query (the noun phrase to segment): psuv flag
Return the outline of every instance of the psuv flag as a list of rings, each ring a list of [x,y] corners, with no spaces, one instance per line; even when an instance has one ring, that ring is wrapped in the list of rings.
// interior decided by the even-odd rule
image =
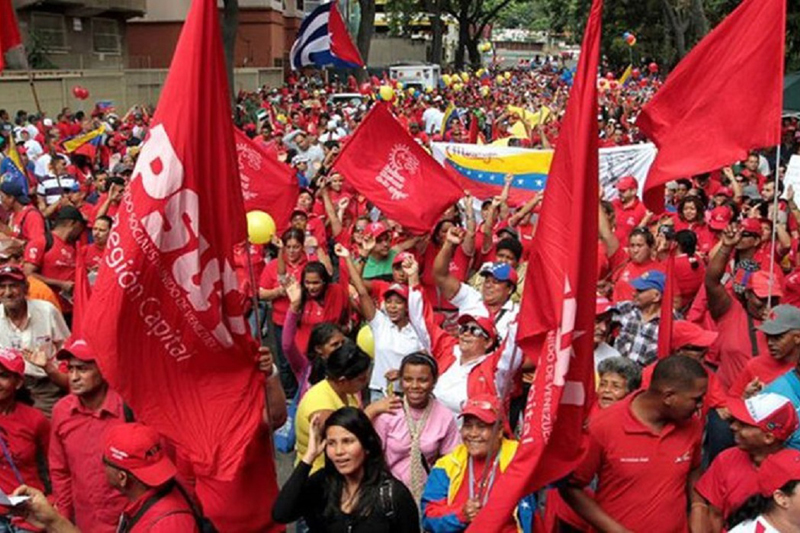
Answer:
[[[335,1],[321,5],[309,14],[303,21],[290,53],[292,69],[298,70],[306,66],[314,66],[321,67],[329,65],[340,68],[350,68],[363,67],[364,63],[350,37]]]

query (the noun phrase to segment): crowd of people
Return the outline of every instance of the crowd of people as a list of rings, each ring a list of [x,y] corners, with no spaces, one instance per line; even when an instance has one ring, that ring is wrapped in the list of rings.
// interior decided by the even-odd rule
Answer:
[[[239,474],[225,483],[196,476],[178,448],[141,422],[103,377],[94,349],[76,331],[76,284],[93,283],[150,125],[152,109],[136,106],[123,115],[99,105],[89,112],[64,110],[53,119],[19,110],[13,117],[0,108],[0,449],[0,490],[26,501],[0,508],[0,532],[59,531],[107,532],[282,531],[292,522],[298,532],[457,532],[466,530],[493,495],[517,451],[523,413],[537,361],[516,345],[520,301],[544,192],[519,205],[510,202],[511,176],[495,198],[473,198],[468,190],[425,235],[414,234],[379,211],[335,169],[336,155],[373,104],[378,85],[393,84],[395,117],[418,142],[506,142],[513,147],[556,148],[572,75],[561,58],[544,58],[505,72],[478,71],[431,89],[401,87],[388,80],[330,82],[293,75],[283,87],[239,95],[235,119],[246,135],[270,148],[297,175],[298,203],[269,244],[236,248],[236,268],[242,290],[258,298],[250,321],[265,334],[258,365],[267,377],[269,407]],[[800,153],[800,124],[786,118],[780,155],[770,146],[718,170],[668,183],[661,212],[648,211],[640,198],[641,184],[632,175],[618,178],[616,198],[599,198],[598,275],[594,337],[596,396],[583,435],[584,456],[567,478],[521,499],[501,531],[590,532],[800,532],[800,367],[800,210],[783,179],[790,156]],[[639,110],[661,85],[657,75],[637,72],[625,81],[601,77],[601,147],[646,142],[634,124]],[[665,294],[672,293],[668,356],[659,357],[660,323]],[[294,471],[279,488],[274,459],[275,447],[294,454]],[[538,112],[542,118],[534,125],[524,115]]]

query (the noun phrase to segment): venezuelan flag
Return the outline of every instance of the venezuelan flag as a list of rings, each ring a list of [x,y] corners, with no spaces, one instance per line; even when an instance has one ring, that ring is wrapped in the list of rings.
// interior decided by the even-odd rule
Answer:
[[[522,154],[513,154],[498,156],[471,157],[459,154],[447,154],[446,166],[461,179],[464,188],[469,190],[477,198],[489,198],[500,194],[504,185],[505,176],[509,174],[513,176],[510,192],[510,200],[512,204],[517,205],[523,203],[545,188],[548,173],[553,155],[552,151],[545,151]]]
[[[101,124],[99,128],[96,129],[74,138],[64,142],[63,145],[65,150],[71,153],[87,143],[91,142],[96,148],[99,147],[102,137],[105,132],[105,126]]]

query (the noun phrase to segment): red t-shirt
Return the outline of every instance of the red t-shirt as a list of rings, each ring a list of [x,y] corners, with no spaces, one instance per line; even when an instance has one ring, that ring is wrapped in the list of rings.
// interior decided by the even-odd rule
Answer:
[[[747,385],[756,378],[765,385],[767,385],[776,379],[794,368],[796,364],[790,361],[776,359],[768,352],[764,352],[758,356],[748,360],[745,366],[735,379],[728,392],[730,396],[741,398]]]
[[[433,265],[440,248],[432,243],[430,243],[423,254],[421,267],[422,271],[421,284],[423,285],[426,301],[430,301],[435,310],[443,309],[454,310],[455,308],[448,302],[439,296],[439,292],[436,287],[433,275]],[[470,258],[464,252],[460,245],[456,250],[451,261],[449,270],[450,274],[462,282],[466,281],[470,265]]]
[[[277,260],[273,260],[266,264],[259,279],[259,288],[269,290],[280,287],[277,270],[278,266]],[[282,296],[272,301],[273,310],[272,315],[272,319],[275,324],[279,326],[283,326],[290,303],[287,297]],[[301,282],[303,270],[309,261],[316,261],[317,257],[313,255],[309,256],[303,254],[299,262],[295,264],[286,263],[286,275],[291,276],[299,282]]]
[[[14,464],[25,484],[44,491],[44,484],[40,476],[38,468],[38,457],[47,457],[50,440],[50,423],[40,411],[24,404],[16,403],[13,410],[7,414],[0,414],[0,435],[7,447]],[[0,488],[8,494],[21,484],[17,478],[5,454],[0,454]],[[1,509],[0,507],[0,514],[4,514]]]
[[[737,509],[751,496],[759,492],[758,477],[758,469],[751,459],[748,453],[738,448],[729,448],[718,455],[693,488],[714,507],[721,511],[723,516],[726,520],[731,513]]]
[[[14,237],[30,242],[36,240],[43,239],[45,235],[45,225],[44,218],[41,213],[32,205],[27,205],[21,210],[11,214],[10,225]]]
[[[572,477],[580,485],[588,485],[597,475],[599,479],[595,500],[606,513],[630,531],[656,533],[676,533],[688,531],[686,482],[691,471],[700,466],[703,423],[699,417],[694,417],[682,425],[670,424],[664,427],[660,434],[655,433],[636,418],[631,411],[631,402],[641,393],[635,393],[596,415],[589,424],[588,450]]]
[[[311,332],[314,326],[323,322],[329,322],[344,326],[349,318],[349,293],[342,285],[335,283],[330,283],[327,288],[324,299],[321,301],[310,298],[305,301],[295,337],[295,344],[302,353],[306,352]]]
[[[702,259],[697,256],[693,258],[685,254],[675,255],[675,260],[673,273],[675,281],[675,287],[681,298],[681,306],[685,306],[693,300],[700,290],[703,285],[706,269]]]
[[[105,247],[101,248],[95,243],[81,248],[84,264],[87,270],[98,269],[100,266],[105,249]]]
[[[627,244],[630,233],[641,221],[645,216],[647,211],[643,203],[636,197],[629,207],[623,206],[622,202],[618,199],[612,202],[615,213],[616,226],[615,233],[621,245]]]
[[[758,355],[769,353],[765,334],[759,330],[752,329],[756,340],[756,347],[752,344],[749,323],[755,328],[761,321],[749,318],[746,311],[739,301],[732,296],[733,300],[727,312],[716,321],[717,328],[719,335],[715,345],[718,349],[719,359],[719,365],[717,374],[725,390],[730,391],[732,385],[743,370],[749,360]]]
[[[52,238],[53,242],[50,250],[45,251],[46,243],[44,239],[32,243],[26,250],[25,261],[34,265],[38,268],[38,272],[44,277],[62,281],[75,281],[77,251],[75,244],[70,244],[61,239],[57,234],[53,233]],[[60,291],[56,291],[59,297],[59,302],[65,313],[72,310],[72,304],[61,296]]]

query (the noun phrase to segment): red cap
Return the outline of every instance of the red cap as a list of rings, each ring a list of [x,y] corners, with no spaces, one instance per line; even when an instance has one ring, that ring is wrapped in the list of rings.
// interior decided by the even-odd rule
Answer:
[[[788,448],[785,448],[775,453],[768,455],[761,465],[758,471],[758,480],[760,492],[764,496],[769,497],[777,490],[786,485],[789,481],[800,480],[800,451]]]
[[[733,192],[731,188],[729,187],[719,187],[714,194],[715,196],[718,195],[726,196],[728,198],[733,198]]]
[[[770,275],[764,271],[755,271],[750,277],[747,288],[751,289],[760,298],[767,298],[770,294]],[[771,290],[773,297],[783,297],[783,290],[778,280],[774,278],[773,279]]]
[[[295,217],[296,215],[300,214],[306,217],[307,218],[309,217],[308,213],[304,208],[300,207],[295,207],[291,213],[290,218],[290,219]]]
[[[614,304],[608,299],[604,297],[600,297],[598,296],[596,300],[596,311],[595,316],[599,316],[610,311],[614,308]]]
[[[729,206],[718,206],[711,211],[708,223],[713,230],[722,231],[731,221],[733,217],[733,213]]]
[[[15,266],[8,265],[0,268],[0,280],[9,279],[13,281],[22,282],[27,281],[27,278],[21,269]]]
[[[402,264],[405,260],[405,259],[409,257],[413,258],[414,256],[412,253],[408,252],[399,252],[395,257],[392,262],[392,265],[395,266]]]
[[[403,299],[408,300],[409,296],[409,290],[407,285],[400,284],[398,283],[394,283],[385,290],[383,294],[383,298],[385,299],[391,294],[396,294],[402,297]]]
[[[467,314],[465,314],[458,317],[457,322],[458,325],[463,325],[474,322],[490,336],[490,340],[497,340],[497,331],[494,322],[488,317],[477,317]]]
[[[759,219],[751,218],[746,218],[739,223],[740,227],[743,232],[749,232],[758,234],[760,237],[762,230],[761,223]]]
[[[130,472],[145,484],[151,487],[156,487],[162,485],[177,475],[176,467],[167,456],[162,448],[159,434],[151,428],[135,422],[115,425],[106,432],[103,457],[106,462],[113,466]]]
[[[6,370],[17,375],[24,378],[25,362],[20,351],[13,348],[0,348],[0,366],[4,367]]]
[[[390,231],[389,227],[384,223],[379,221],[368,224],[364,231],[365,234],[370,235],[376,239],[378,239],[382,235]]]
[[[95,351],[92,349],[84,339],[68,339],[63,348],[56,353],[56,358],[59,360],[65,360],[74,357],[82,361],[87,362],[95,361],[97,359]]]
[[[684,320],[678,320],[673,323],[671,339],[671,346],[674,351],[684,346],[710,347],[717,339],[718,333],[706,330],[694,323]]]
[[[765,432],[773,434],[776,439],[786,441],[797,430],[800,423],[795,408],[789,399],[781,395],[773,393],[761,393],[744,400],[740,398],[728,398],[727,406],[733,418],[751,426],[755,426]]]
[[[500,403],[497,397],[491,394],[479,394],[469,398],[464,403],[460,416],[462,418],[469,415],[474,416],[488,424],[492,424],[502,417],[502,412],[500,408]]]
[[[631,176],[627,176],[620,178],[616,185],[617,191],[622,191],[632,189],[638,189],[638,182],[635,177]]]

